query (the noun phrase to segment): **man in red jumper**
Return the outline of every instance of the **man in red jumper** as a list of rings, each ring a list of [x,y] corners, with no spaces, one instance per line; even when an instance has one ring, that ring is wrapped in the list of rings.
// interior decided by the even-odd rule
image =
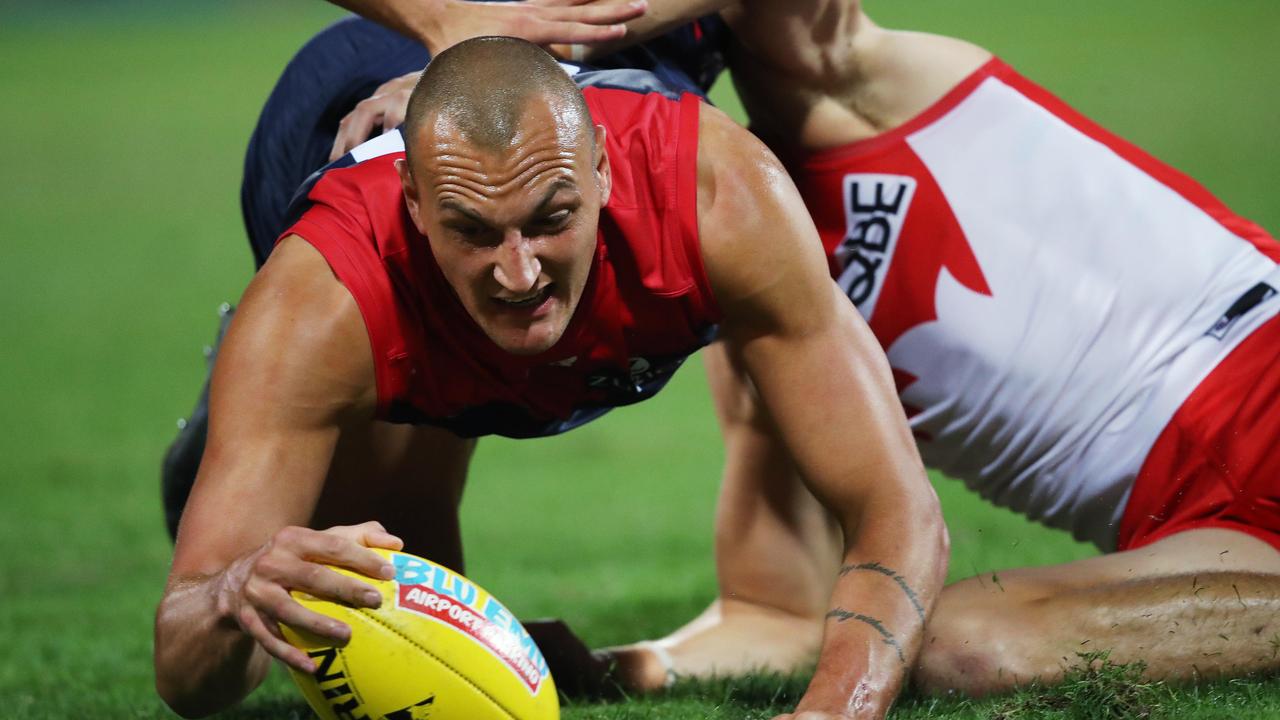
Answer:
[[[289,595],[291,589],[360,606],[376,604],[365,584],[321,567],[332,563],[378,579],[390,570],[369,548],[401,546],[461,569],[456,510],[471,444],[458,438],[490,433],[529,437],[559,432],[657,391],[682,359],[717,335],[747,371],[808,482],[845,529],[845,564],[886,571],[847,573],[835,582],[823,657],[799,709],[828,717],[882,718],[919,651],[922,628],[945,574],[946,533],[875,340],[829,277],[817,236],[793,184],[762,144],[694,96],[663,93],[656,84],[629,91],[578,76],[582,91],[549,55],[520,40],[483,38],[459,45],[434,59],[410,101],[403,135],[389,134],[355,150],[350,165],[329,170],[309,191],[310,206],[283,237],[247,290],[221,350],[211,384],[209,441],[180,526],[170,578],[156,617],[156,683],[167,703],[186,716],[206,715],[241,699],[261,681],[272,656],[308,672],[313,661],[279,637],[280,622],[341,642],[351,629],[301,608]]]

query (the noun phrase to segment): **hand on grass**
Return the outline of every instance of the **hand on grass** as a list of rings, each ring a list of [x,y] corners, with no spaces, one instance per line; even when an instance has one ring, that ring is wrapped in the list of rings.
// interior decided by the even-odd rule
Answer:
[[[339,526],[320,531],[299,527],[287,527],[280,530],[263,546],[233,563],[225,573],[218,594],[219,615],[235,621],[243,632],[251,636],[271,655],[300,671],[310,673],[314,671],[314,662],[302,651],[285,640],[279,628],[280,624],[342,644],[350,639],[350,628],[345,624],[306,609],[290,595],[290,591],[300,591],[319,598],[337,601],[356,607],[375,608],[381,604],[381,593],[371,585],[336,572],[324,565],[339,566],[375,579],[394,578],[394,568],[382,557],[368,548],[400,549],[403,543],[376,521],[353,526]]]

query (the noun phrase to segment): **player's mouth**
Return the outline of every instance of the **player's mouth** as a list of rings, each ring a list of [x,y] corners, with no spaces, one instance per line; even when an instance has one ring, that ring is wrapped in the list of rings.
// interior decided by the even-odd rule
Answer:
[[[491,298],[501,309],[516,311],[535,311],[541,308],[551,297],[555,288],[555,284],[549,282],[540,289],[524,296],[514,297],[493,297]]]

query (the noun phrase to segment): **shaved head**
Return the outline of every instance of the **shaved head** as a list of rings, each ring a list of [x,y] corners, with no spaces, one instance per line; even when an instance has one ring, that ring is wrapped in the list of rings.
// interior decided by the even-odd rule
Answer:
[[[534,44],[510,37],[481,37],[465,41],[442,52],[430,62],[414,90],[408,104],[404,127],[406,150],[412,167],[413,147],[426,123],[447,126],[468,142],[489,151],[502,151],[511,145],[532,100],[541,99],[551,108],[561,133],[580,133],[590,138],[591,120],[584,98],[574,82],[553,57]]]
[[[411,96],[403,129],[406,157],[395,161],[407,212],[426,243],[441,273],[469,316],[497,347],[515,355],[533,355],[548,351],[561,339],[583,296],[597,250],[600,214],[610,195],[611,177],[604,147],[604,127],[593,124],[581,91],[553,58],[535,45],[507,37],[484,37],[460,43],[432,59]]]

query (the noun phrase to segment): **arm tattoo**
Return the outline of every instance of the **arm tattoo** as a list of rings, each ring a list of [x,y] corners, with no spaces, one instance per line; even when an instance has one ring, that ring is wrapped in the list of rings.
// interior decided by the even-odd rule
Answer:
[[[891,646],[895,651],[901,663],[906,664],[903,650],[893,634],[885,628],[882,622],[875,618],[850,611],[837,607],[829,612],[825,617],[829,619],[834,618],[840,623],[850,620],[857,620],[870,626],[882,636],[884,644]]]
[[[890,578],[897,584],[906,595],[913,606],[922,624],[925,622],[925,611],[916,594],[901,575],[877,562],[841,566],[839,574],[842,577],[852,572],[864,570],[875,572]]]

